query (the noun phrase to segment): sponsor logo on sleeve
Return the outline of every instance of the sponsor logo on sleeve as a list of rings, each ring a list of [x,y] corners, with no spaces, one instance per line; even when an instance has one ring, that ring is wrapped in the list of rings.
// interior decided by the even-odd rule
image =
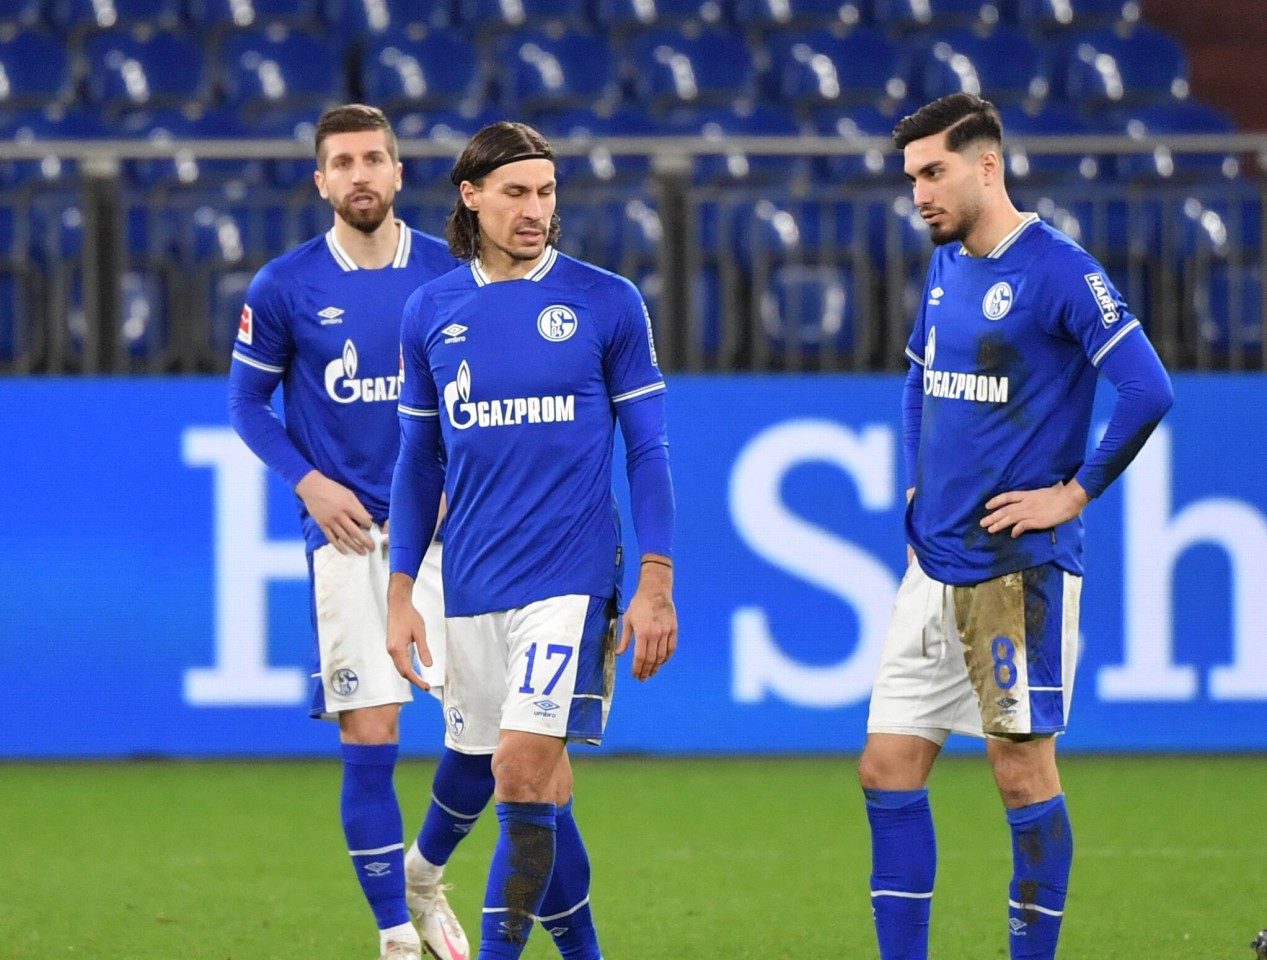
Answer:
[[[1105,277],[1099,273],[1090,273],[1085,275],[1085,279],[1097,303],[1101,316],[1103,325],[1107,328],[1118,322],[1120,314]]]
[[[244,304],[240,318],[237,339],[241,342],[247,345],[251,345],[253,338],[253,311],[249,304]]]
[[[646,324],[647,336],[651,361],[654,366],[658,367],[658,362],[656,350],[654,342],[652,322],[646,303],[642,300],[641,304]]]

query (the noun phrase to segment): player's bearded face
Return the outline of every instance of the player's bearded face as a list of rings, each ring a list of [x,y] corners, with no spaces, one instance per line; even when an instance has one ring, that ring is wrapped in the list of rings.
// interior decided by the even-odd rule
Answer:
[[[366,187],[353,187],[340,198],[331,198],[337,214],[351,226],[365,233],[373,233],[385,220],[392,208],[396,193],[394,186],[382,195]]]
[[[380,130],[330,134],[323,147],[323,162],[317,173],[316,181],[322,196],[329,200],[338,216],[353,228],[368,234],[377,230],[390,214],[400,182],[400,165],[393,155],[384,132]]]
[[[945,150],[943,135],[939,134],[911,142],[905,149],[904,168],[913,185],[913,197],[917,210],[929,228],[932,241],[938,245],[963,241],[970,236],[980,220],[986,205],[985,193],[974,163],[962,154]]]

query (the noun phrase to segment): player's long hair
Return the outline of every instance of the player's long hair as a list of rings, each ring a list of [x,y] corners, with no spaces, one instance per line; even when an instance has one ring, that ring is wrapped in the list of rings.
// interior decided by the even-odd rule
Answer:
[[[903,117],[894,128],[892,136],[895,147],[900,150],[913,141],[946,131],[946,150],[958,152],[969,143],[985,140],[998,144],[1002,143],[1002,123],[998,111],[991,102],[971,94],[959,92],[944,96],[925,105],[913,114]]]
[[[387,148],[394,164],[399,160],[397,140],[390,122],[381,109],[364,104],[352,103],[332,108],[324,112],[318,120],[315,133],[315,150],[318,169],[323,168],[324,162],[323,148],[325,140],[333,134],[380,130],[384,131]]]
[[[525,123],[500,121],[483,128],[474,135],[459,157],[449,177],[456,187],[466,180],[478,185],[482,179],[499,166],[519,159],[542,158],[554,161],[554,152],[543,135]],[[446,221],[445,234],[451,254],[459,260],[468,261],[480,256],[480,231],[477,213],[466,207],[460,196]],[[551,217],[547,233],[547,244],[556,245],[561,232],[560,220],[557,211]]]

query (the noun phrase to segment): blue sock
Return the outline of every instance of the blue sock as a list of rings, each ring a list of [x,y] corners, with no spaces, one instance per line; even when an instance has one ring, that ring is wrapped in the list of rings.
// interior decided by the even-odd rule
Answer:
[[[908,791],[864,790],[872,838],[871,898],[881,960],[925,960],[928,956],[928,938],[937,855],[934,829],[927,789]]]
[[[431,802],[417,840],[419,850],[428,862],[437,866],[446,864],[457,845],[471,830],[493,793],[494,779],[491,769],[491,755],[467,755],[447,748],[439,761],[433,780]]]
[[[520,957],[552,874],[554,864],[556,808],[552,803],[500,803],[496,805],[501,831],[490,865],[482,922],[479,960],[516,960]]]
[[[403,836],[402,819],[394,788],[393,773],[398,751],[397,744],[358,745],[341,744],[344,764],[341,805],[343,827],[358,879],[381,931],[410,921],[404,897]]]
[[[1006,811],[1013,841],[1014,874],[1009,890],[1010,957],[1014,960],[1052,960],[1055,956],[1065,902],[1073,852],[1072,832],[1063,793],[1050,800]]]
[[[557,809],[556,849],[554,870],[539,912],[540,921],[553,937],[563,960],[603,960],[589,903],[590,883],[590,861],[582,838],[573,815],[573,801],[570,797],[567,803]]]

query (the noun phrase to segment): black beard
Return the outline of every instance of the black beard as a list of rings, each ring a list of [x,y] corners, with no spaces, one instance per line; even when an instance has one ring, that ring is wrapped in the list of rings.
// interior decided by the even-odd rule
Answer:
[[[378,203],[367,210],[362,210],[353,206],[350,198],[335,208],[340,217],[352,227],[367,235],[374,233],[384,222],[391,208],[391,202]]]

